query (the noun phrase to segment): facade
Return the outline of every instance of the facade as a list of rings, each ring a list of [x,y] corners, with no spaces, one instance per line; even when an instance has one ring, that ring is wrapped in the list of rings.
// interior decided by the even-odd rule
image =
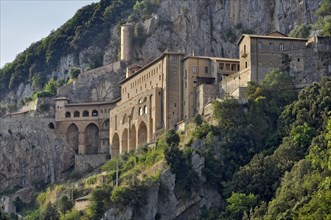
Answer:
[[[242,35],[238,42],[239,50],[239,58],[235,59],[203,56],[188,56],[184,53],[166,51],[159,57],[145,66],[133,65],[127,69],[126,78],[120,82],[121,97],[113,102],[91,103],[70,104],[66,98],[56,98],[56,132],[67,137],[69,146],[78,154],[82,155],[91,154],[110,154],[113,158],[131,150],[135,150],[138,146],[155,141],[156,136],[162,131],[181,127],[197,114],[210,115],[211,108],[209,103],[214,99],[232,97],[245,100],[248,81],[259,82],[264,79],[267,73],[274,69],[278,69],[288,72],[294,79],[295,85],[300,88],[331,75],[331,60],[330,56],[331,42],[330,38],[312,37],[308,39],[292,38],[278,32],[267,35]],[[124,42],[131,40],[133,24],[128,24],[122,27],[121,59],[130,62],[132,58],[130,51],[126,50],[125,45],[132,49],[132,44]]]
[[[239,49],[240,71],[226,78],[222,83],[222,93],[221,97],[231,96],[244,99],[248,81],[257,82],[257,83],[264,79],[267,73],[274,69],[279,69],[290,74],[293,78],[296,88],[302,88],[316,81],[320,81],[324,77],[330,76],[331,72],[330,59],[330,49],[331,45],[330,38],[313,36],[308,39],[293,38],[278,32],[275,32],[268,35],[242,35],[238,42]]]

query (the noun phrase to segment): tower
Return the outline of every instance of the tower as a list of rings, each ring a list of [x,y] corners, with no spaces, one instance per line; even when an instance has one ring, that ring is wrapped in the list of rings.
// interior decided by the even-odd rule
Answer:
[[[128,23],[122,26],[121,27],[121,60],[126,62],[130,62],[132,60],[133,46],[134,28],[134,24],[132,23]]]

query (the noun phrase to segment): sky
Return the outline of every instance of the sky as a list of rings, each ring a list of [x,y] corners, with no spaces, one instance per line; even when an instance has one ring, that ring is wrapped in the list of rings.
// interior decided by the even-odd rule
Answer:
[[[48,35],[52,30],[56,30],[58,28],[73,16],[78,9],[93,2],[99,2],[99,0],[0,0],[0,68],[2,68],[5,64],[14,60],[17,54],[21,53],[33,43],[40,40]]]

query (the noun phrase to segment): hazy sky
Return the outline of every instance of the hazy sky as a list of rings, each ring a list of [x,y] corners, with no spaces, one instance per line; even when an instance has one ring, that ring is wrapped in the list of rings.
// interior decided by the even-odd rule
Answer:
[[[59,27],[72,17],[78,9],[93,2],[99,2],[99,0],[0,0],[0,44],[1,42],[0,49],[1,52],[0,57],[0,67],[3,67],[7,63],[13,61],[17,54],[24,51],[32,43],[42,39],[42,38],[47,36],[51,31],[56,29]]]

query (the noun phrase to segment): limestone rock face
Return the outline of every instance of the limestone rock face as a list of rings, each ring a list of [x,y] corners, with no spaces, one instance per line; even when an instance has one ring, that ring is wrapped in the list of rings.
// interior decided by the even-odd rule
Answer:
[[[265,1],[251,0],[247,1],[233,0],[209,0],[185,1],[163,0],[156,16],[154,16],[154,31],[149,30],[150,34],[142,48],[140,48],[136,54],[140,54],[141,58],[155,57],[166,49],[184,49],[187,53],[191,53],[197,55],[234,57],[238,56],[238,50],[235,44],[242,33],[248,33],[265,34],[275,31],[279,31],[288,34],[296,25],[303,24],[312,23],[316,21],[316,11],[321,0],[275,0]]]
[[[66,145],[63,140],[57,137],[48,126],[51,121],[50,119],[30,118],[11,118],[7,119],[0,119],[0,192],[8,188],[17,187],[28,187],[36,183],[50,183],[61,179],[63,171],[68,168],[63,158],[66,150]]]

